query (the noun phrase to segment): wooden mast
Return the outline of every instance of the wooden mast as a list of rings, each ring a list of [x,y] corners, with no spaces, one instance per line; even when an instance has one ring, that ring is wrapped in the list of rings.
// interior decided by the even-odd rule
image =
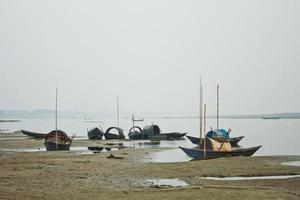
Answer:
[[[206,130],[206,104],[204,104],[204,133]],[[204,136],[204,159],[206,159],[206,136]]]
[[[58,92],[58,88],[56,88],[56,98],[55,113],[55,124],[56,138],[56,148],[58,151],[58,141],[57,126],[57,104]]]
[[[217,131],[219,128],[219,84],[217,84]]]
[[[199,119],[200,127],[199,125],[200,131],[200,143],[199,143],[201,147],[202,141],[202,129],[203,131],[202,123],[203,109],[202,111],[203,107],[203,91],[201,77],[200,75],[200,95],[199,110]]]
[[[133,126],[132,126],[133,128],[135,124],[133,123],[135,122],[134,118],[134,114],[132,114],[132,122]]]
[[[117,96],[117,126],[119,129],[119,96]]]

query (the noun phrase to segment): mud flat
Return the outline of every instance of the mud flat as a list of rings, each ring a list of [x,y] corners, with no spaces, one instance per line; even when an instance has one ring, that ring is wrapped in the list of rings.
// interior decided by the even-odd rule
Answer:
[[[43,141],[30,139],[5,137],[0,143],[0,199],[129,199],[199,199],[203,198],[212,199],[300,199],[300,178],[276,179],[239,180],[229,181],[207,180],[202,177],[234,177],[300,175],[300,166],[282,165],[283,162],[300,161],[300,156],[280,156],[223,158],[203,161],[194,161],[178,163],[154,163],[142,162],[145,156],[164,149],[159,147],[151,148],[122,148],[118,151],[104,152],[93,154],[82,154],[74,152],[22,152],[14,150],[25,148],[41,148]],[[122,146],[121,142],[113,141],[111,145],[106,141],[75,140],[72,146]],[[166,184],[160,185],[149,185],[146,181],[159,179],[183,181],[185,186],[174,186]]]

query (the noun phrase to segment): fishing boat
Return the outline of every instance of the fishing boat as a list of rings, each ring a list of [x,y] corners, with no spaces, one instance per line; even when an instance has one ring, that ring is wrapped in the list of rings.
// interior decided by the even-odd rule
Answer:
[[[58,90],[56,87],[56,97],[55,116],[55,130],[52,131],[45,136],[44,144],[46,148],[47,151],[54,151],[69,150],[72,143],[72,141],[75,136],[74,134],[72,138],[69,138],[67,134],[63,131],[57,129],[57,104]]]
[[[60,150],[58,151],[65,150],[70,150],[70,147],[72,143],[72,139],[68,137],[68,135],[64,132],[60,130],[54,130],[52,131],[46,135],[44,144],[45,146],[47,151],[55,151]]]
[[[217,136],[213,136],[215,132],[211,131],[202,138],[202,133],[206,133],[206,104],[204,104],[204,113],[202,113],[202,103],[203,99],[202,94],[202,84],[200,78],[200,109],[199,116],[200,122],[200,138],[198,138],[198,146],[190,149],[190,148],[179,147],[184,153],[195,160],[201,160],[217,158],[223,157],[242,156],[251,156],[262,146],[257,146],[249,148],[232,149],[231,143],[224,137],[218,137],[223,134],[217,134]],[[219,85],[217,85],[217,129],[218,131],[219,123]],[[190,135],[188,138],[196,143],[195,138],[190,138]],[[203,114],[204,121],[202,125],[202,115]],[[216,137],[213,139],[210,137]]]
[[[104,134],[102,130],[100,128],[97,127],[93,128],[87,131],[89,132],[87,133],[88,135],[89,140],[102,140],[102,138]]]
[[[230,140],[228,140],[232,146],[238,146],[239,141],[243,139],[244,137],[245,136],[240,136],[238,137],[233,137],[228,139]],[[199,137],[195,137],[186,135],[187,138],[194,144],[199,145],[200,143],[200,139]]]
[[[144,139],[144,137],[143,130],[138,126],[134,126],[130,128],[128,135],[129,139],[134,140],[140,140]]]
[[[37,139],[45,139],[45,138],[47,134],[48,133],[41,133],[28,131],[24,130],[20,130],[21,132],[22,133],[32,138]]]
[[[191,149],[182,147],[178,147],[183,151],[187,154],[187,155],[195,160],[211,159],[216,158],[224,157],[243,156],[251,156],[262,146],[257,146],[249,148],[242,148],[236,149],[229,151],[220,151],[206,150],[199,148],[199,146],[196,147]]]
[[[106,140],[115,139],[125,139],[125,135],[123,133],[123,129],[122,129],[118,127],[112,127],[108,128],[104,134],[104,136]],[[116,130],[118,133],[119,134],[111,133],[112,130]]]
[[[184,137],[187,133],[172,132],[168,133],[161,133],[161,131],[158,125],[156,125],[152,124],[154,125],[149,125],[144,127],[143,129],[144,139],[155,140],[178,140]]]

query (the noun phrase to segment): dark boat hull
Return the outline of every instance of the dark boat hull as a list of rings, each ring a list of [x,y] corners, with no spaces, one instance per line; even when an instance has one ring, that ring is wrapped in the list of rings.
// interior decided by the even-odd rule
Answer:
[[[123,129],[122,129],[118,127],[109,127],[104,134],[104,136],[106,140],[117,139],[125,139],[125,135],[123,133]],[[110,132],[111,130],[115,130],[119,133],[117,134],[115,134]]]
[[[105,133],[104,136],[106,140],[117,139],[125,139],[125,136],[121,135],[121,136],[116,134],[110,133]]]
[[[241,137],[236,137],[230,138],[230,139],[229,141],[232,146],[237,146],[240,141],[240,140],[244,138],[244,136],[239,136]],[[185,136],[194,144],[199,145],[200,143],[200,138],[196,137],[189,136]]]
[[[88,131],[88,136],[89,140],[102,140],[102,138],[104,134],[100,129],[96,127],[97,128],[94,128]]]
[[[187,154],[187,155],[195,160],[213,159],[216,158],[225,157],[244,156],[251,156],[262,146],[255,146],[257,147],[246,148],[233,150],[228,152],[222,151],[215,151],[207,150],[205,154],[203,149],[199,149],[199,147],[194,148],[192,149],[180,147],[179,148]]]
[[[58,144],[51,142],[45,142],[44,144],[46,148],[47,151],[59,151],[70,150],[70,148],[71,144]]]
[[[134,140],[140,140],[144,139],[144,137],[143,133],[139,132],[130,132],[128,135],[129,139]]]
[[[37,139],[45,139],[45,138],[47,134],[45,133],[40,133],[23,130],[19,130],[22,131],[20,132],[32,138]]]
[[[145,135],[144,139],[155,140],[178,140],[183,138],[187,133],[182,133],[175,132],[171,133],[162,133],[158,135]]]

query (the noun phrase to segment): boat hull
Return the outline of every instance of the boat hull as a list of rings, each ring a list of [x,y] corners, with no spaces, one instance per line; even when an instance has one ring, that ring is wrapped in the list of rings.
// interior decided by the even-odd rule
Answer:
[[[239,141],[245,137],[243,136],[239,136],[241,137],[236,137],[230,138],[230,139],[229,141],[232,146],[238,146],[238,143],[241,142]],[[196,137],[189,136],[185,136],[194,144],[199,145],[200,143],[200,138]]]
[[[175,132],[171,133],[162,133],[158,135],[145,135],[144,139],[155,140],[178,140],[183,138],[187,133],[182,133]]]
[[[96,127],[97,128],[94,128],[88,131],[88,136],[89,140],[102,140],[102,138],[104,134],[100,129]]]
[[[67,150],[66,151],[70,150],[70,148],[71,144],[58,144],[51,142],[45,142],[44,144],[47,151],[63,151]]]
[[[139,132],[130,132],[128,135],[129,139],[134,140],[140,140],[144,139],[144,137],[143,133]]]
[[[45,138],[47,134],[45,133],[40,133],[23,130],[19,130],[22,131],[20,132],[32,138],[37,139],[45,139]]]
[[[187,155],[195,160],[213,159],[216,158],[225,157],[244,156],[251,156],[262,146],[258,146],[254,147],[248,148],[243,148],[230,151],[215,151],[207,150],[205,154],[203,149],[199,149],[199,147],[196,147],[192,149],[182,147],[178,147],[183,151],[187,154]]]
[[[117,139],[125,139],[125,135],[123,133],[123,129],[122,129],[118,127],[112,127],[108,128],[104,134],[104,136],[106,140]],[[111,130],[117,130],[118,134],[110,133]]]

